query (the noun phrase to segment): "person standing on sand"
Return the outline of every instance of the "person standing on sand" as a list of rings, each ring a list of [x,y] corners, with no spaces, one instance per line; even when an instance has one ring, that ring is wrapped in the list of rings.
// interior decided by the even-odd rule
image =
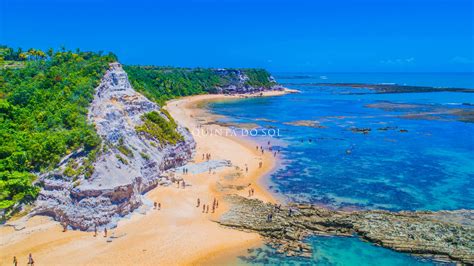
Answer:
[[[199,207],[200,205],[200,199],[198,197],[197,202],[197,206],[195,207]]]
[[[204,213],[206,208],[206,206],[207,205],[203,204],[203,208],[202,213]]]
[[[158,210],[161,210],[161,203],[158,203]]]
[[[18,265],[18,262],[16,256],[14,256],[13,259],[13,265],[16,266]]]
[[[154,208],[156,211],[157,207],[157,202],[155,200],[154,204]]]
[[[104,237],[107,237],[107,230],[108,229],[104,228]]]
[[[31,253],[29,253],[28,261],[27,265],[29,265],[33,266],[34,264],[35,263]]]
[[[246,169],[246,173],[248,173],[248,166],[246,164],[246,168],[244,169]]]
[[[182,182],[182,188],[184,189],[186,185],[184,179]]]
[[[218,208],[218,200],[216,200],[216,208]]]
[[[209,211],[209,205],[207,205],[206,208],[206,213],[210,212]]]

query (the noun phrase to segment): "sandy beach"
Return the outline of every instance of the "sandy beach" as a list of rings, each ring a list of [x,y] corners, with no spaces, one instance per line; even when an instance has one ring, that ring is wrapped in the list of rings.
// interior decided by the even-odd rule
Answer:
[[[272,202],[278,201],[260,184],[259,179],[270,172],[276,166],[276,160],[269,151],[263,155],[255,148],[257,144],[249,140],[234,136],[193,134],[197,145],[193,164],[202,162],[202,154],[210,153],[213,160],[230,160],[232,167],[221,168],[211,173],[188,174],[183,177],[187,184],[186,188],[179,188],[175,185],[155,188],[145,195],[149,202],[159,202],[162,206],[161,210],[148,209],[134,212],[130,217],[122,219],[116,228],[109,230],[109,236],[114,238],[105,238],[102,231],[96,238],[91,232],[70,231],[62,232],[62,228],[58,223],[47,217],[37,215],[24,224],[26,228],[16,231],[12,226],[0,226],[0,265],[10,265],[14,255],[18,258],[19,264],[26,264],[28,255],[32,253],[37,265],[103,265],[107,264],[122,265],[138,264],[143,265],[203,265],[223,262],[226,258],[245,253],[246,249],[262,244],[259,234],[247,233],[222,227],[214,222],[227,208],[222,196],[235,193],[246,197],[250,188],[254,189],[255,193],[253,197]],[[250,95],[198,95],[170,101],[165,107],[179,124],[188,128],[192,133],[195,128],[210,130],[221,129],[223,125],[211,124],[217,118],[201,106],[205,102],[246,97]],[[216,213],[202,213],[202,204],[211,204],[214,198],[220,202]],[[274,91],[266,92],[264,96],[277,96],[288,92]],[[198,197],[201,201],[201,207],[195,207]],[[244,170],[247,164],[248,173]],[[261,161],[262,167],[258,168]]]

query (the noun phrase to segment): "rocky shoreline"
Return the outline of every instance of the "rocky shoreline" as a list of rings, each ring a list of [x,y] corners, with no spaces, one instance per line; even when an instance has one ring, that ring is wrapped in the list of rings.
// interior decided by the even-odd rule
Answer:
[[[472,265],[474,261],[474,211],[470,210],[427,212],[395,212],[372,210],[374,211],[354,211],[350,212],[331,210],[316,206],[305,204],[291,204],[285,207],[280,207],[254,199],[250,199],[234,195],[228,195],[225,200],[231,204],[231,209],[217,221],[221,225],[241,230],[259,233],[269,245],[275,247],[278,252],[293,256],[311,257],[311,247],[303,240],[312,235],[357,236],[374,244],[402,252]]]

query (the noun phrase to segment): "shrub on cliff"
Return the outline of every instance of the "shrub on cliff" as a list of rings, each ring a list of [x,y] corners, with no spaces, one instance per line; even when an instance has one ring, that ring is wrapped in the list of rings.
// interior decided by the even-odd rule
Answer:
[[[175,144],[180,141],[183,141],[183,136],[177,132],[177,125],[167,111],[162,109],[162,113],[166,116],[166,118],[162,117],[159,113],[154,111],[146,114],[142,116],[143,124],[136,128],[137,132],[141,133],[145,135],[150,138],[157,140],[161,144]]]

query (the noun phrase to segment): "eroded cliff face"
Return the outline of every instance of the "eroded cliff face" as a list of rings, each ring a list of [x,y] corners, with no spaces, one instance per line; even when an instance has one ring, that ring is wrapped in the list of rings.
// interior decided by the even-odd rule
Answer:
[[[179,142],[175,145],[165,144],[137,132],[135,128],[143,123],[141,118],[143,114],[153,111],[158,112],[163,118],[168,119],[160,110],[158,106],[136,91],[131,87],[126,73],[119,63],[113,63],[102,79],[89,110],[88,118],[95,126],[98,134],[102,140],[102,146],[93,165],[93,170],[91,176],[67,177],[64,173],[67,166],[84,164],[87,153],[79,151],[63,159],[57,170],[41,177],[43,188],[38,198],[34,214],[47,214],[52,216],[63,224],[76,229],[85,230],[92,230],[96,227],[113,226],[118,218],[128,214],[143,204],[143,198],[142,194],[158,185],[166,185],[172,182],[162,175],[165,170],[183,165],[192,157],[195,146],[195,142],[188,130],[178,126],[177,130],[184,137],[184,141]]]

